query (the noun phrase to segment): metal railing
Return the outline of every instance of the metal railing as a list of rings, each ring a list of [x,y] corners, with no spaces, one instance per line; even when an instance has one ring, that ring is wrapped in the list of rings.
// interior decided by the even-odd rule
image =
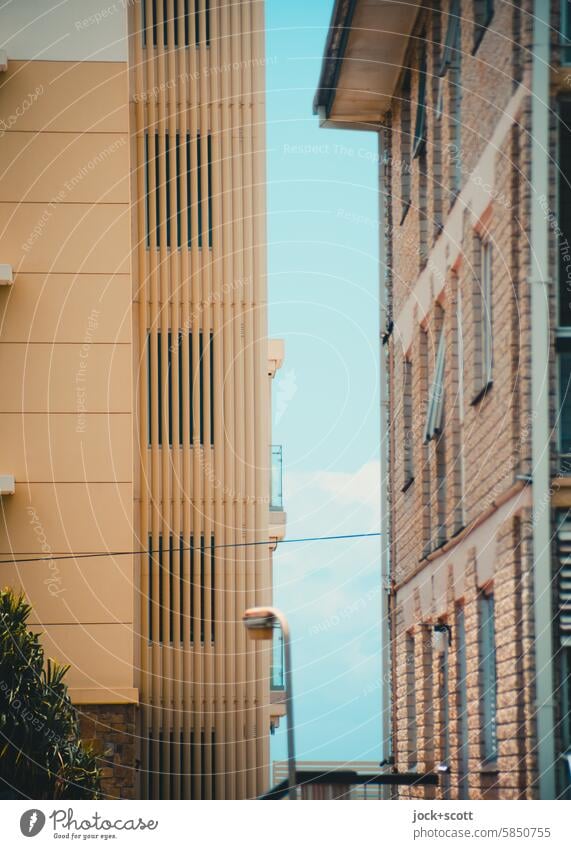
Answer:
[[[271,445],[271,468],[270,491],[270,510],[279,511],[283,511],[283,454],[281,445]]]
[[[361,799],[381,799],[381,786],[438,786],[439,779],[436,773],[391,773],[363,774],[350,770],[329,770],[325,772],[315,771],[300,771],[296,772],[297,798],[301,800],[317,800],[336,799],[340,800]],[[279,800],[287,797],[289,790],[289,782],[286,778],[259,798],[261,800]]]
[[[285,689],[284,660],[284,645],[283,636],[281,630],[275,629],[272,642],[272,658],[271,665],[270,686],[271,690],[278,691],[282,691]]]

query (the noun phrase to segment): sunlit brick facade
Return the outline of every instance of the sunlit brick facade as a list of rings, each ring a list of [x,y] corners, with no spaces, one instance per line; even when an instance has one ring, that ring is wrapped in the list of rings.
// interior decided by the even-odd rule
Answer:
[[[567,26],[552,3],[550,94],[547,197],[534,187],[537,164],[536,70],[530,50],[540,44],[542,32],[534,3],[420,2],[413,16],[401,3],[336,4],[315,106],[324,126],[356,128],[379,133],[383,345],[389,402],[382,451],[388,451],[387,500],[390,534],[390,634],[392,755],[398,771],[440,772],[439,789],[402,790],[402,796],[449,798],[530,798],[565,795],[569,777],[560,755],[570,746],[567,541],[566,511],[571,505],[565,437],[568,422],[565,319],[557,316],[562,289],[559,259],[569,232],[563,187],[570,172],[559,151],[570,140],[560,119],[571,80],[557,32]],[[543,436],[550,483],[543,496],[533,438],[541,423],[536,397],[544,398],[549,424]],[[548,321],[549,355],[534,345],[533,286],[538,287]],[[538,220],[549,259],[543,279],[533,272]],[[542,522],[551,543],[545,546],[538,530]],[[538,648],[550,662],[537,665]]]

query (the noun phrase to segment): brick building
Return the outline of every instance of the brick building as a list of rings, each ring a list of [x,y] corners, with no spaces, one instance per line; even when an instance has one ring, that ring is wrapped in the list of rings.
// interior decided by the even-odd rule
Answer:
[[[377,132],[379,139],[381,277],[383,412],[384,562],[387,583],[385,661],[390,666],[391,692],[385,703],[386,739],[399,770],[441,771],[437,798],[560,798],[569,792],[569,772],[564,753],[570,749],[571,577],[568,554],[571,537],[571,439],[571,315],[567,284],[571,263],[571,49],[571,22],[559,2],[440,0],[411,3],[339,0],[335,4],[314,108],[324,126]],[[425,796],[421,789],[404,791],[402,796]]]

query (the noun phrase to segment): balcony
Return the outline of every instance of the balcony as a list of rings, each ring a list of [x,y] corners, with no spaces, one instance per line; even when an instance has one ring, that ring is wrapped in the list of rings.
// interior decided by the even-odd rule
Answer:
[[[280,720],[286,713],[285,693],[284,658],[284,649],[283,636],[280,629],[274,630],[272,645],[272,657],[270,671],[270,704],[269,708],[270,728],[272,735],[280,725]]]
[[[271,445],[271,470],[270,493],[270,509],[273,511],[283,511],[283,454],[281,445]]]
[[[284,668],[285,668],[284,659],[284,643],[282,633],[280,629],[275,629],[272,644],[272,656],[270,682],[270,687],[272,691],[284,691],[285,687]]]
[[[296,798],[303,800],[379,800],[388,794],[382,788],[403,786],[412,787],[438,787],[440,777],[435,773],[405,773],[379,772],[378,763],[372,762],[349,763],[337,762],[298,762],[296,773]],[[286,762],[274,762],[274,787],[258,798],[262,800],[278,800],[286,798],[289,788]]]
[[[271,452],[270,493],[270,526],[269,531],[270,539],[277,541],[284,538],[285,534],[285,530],[286,514],[283,508],[283,454],[281,445],[271,445]]]

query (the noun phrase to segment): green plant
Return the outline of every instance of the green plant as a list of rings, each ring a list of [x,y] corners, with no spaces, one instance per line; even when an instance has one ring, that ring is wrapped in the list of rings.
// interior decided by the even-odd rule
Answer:
[[[94,753],[80,741],[77,716],[63,680],[68,668],[48,659],[46,663],[38,634],[31,633],[27,624],[31,609],[22,596],[17,598],[11,590],[1,590],[0,595],[0,797],[43,799],[88,799],[99,798],[100,776]]]

